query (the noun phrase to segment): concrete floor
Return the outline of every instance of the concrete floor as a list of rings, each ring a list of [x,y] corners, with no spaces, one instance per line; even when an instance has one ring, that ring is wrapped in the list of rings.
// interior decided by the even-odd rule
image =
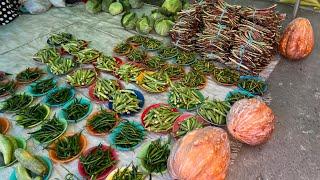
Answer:
[[[279,180],[283,179],[288,180],[303,179],[314,180],[320,179],[320,122],[319,124],[320,114],[319,112],[320,106],[320,71],[318,71],[320,64],[320,55],[318,51],[320,47],[318,42],[312,55],[305,60],[300,62],[292,62],[282,59],[280,61],[268,80],[269,82],[272,99],[271,107],[274,111],[277,117],[277,122],[275,131],[271,140],[262,146],[254,147],[243,146],[229,171],[228,179],[237,180],[271,179]],[[85,12],[79,12],[79,8],[66,8],[58,10],[51,10],[45,14],[33,16],[21,16],[14,22],[8,26],[0,27],[0,52],[1,70],[12,69],[17,72],[23,69],[24,67],[33,65],[29,58],[40,48],[42,47],[48,33],[52,31],[63,30],[65,29],[73,32],[77,35],[81,31],[87,34],[81,33],[83,39],[90,39],[102,37],[106,35],[118,37],[114,34],[106,34],[103,30],[106,26],[105,21],[118,23],[119,18],[108,17],[111,19],[106,20],[104,16],[97,16],[93,17]],[[320,40],[319,21],[320,15],[306,10],[301,10],[297,16],[306,17],[311,20],[315,32],[316,42]],[[285,25],[292,19],[291,14],[292,8],[281,4],[278,9],[288,15]],[[255,7],[265,7],[273,4],[268,1],[256,1],[253,2]],[[233,3],[244,5],[253,5],[252,1],[243,1],[232,0]],[[104,44],[113,44],[116,42],[95,42],[92,47],[103,47]],[[18,30],[22,27],[35,25],[40,23],[42,25],[36,28]],[[21,59],[19,64],[10,63],[12,59]],[[111,51],[112,46],[107,46],[103,51],[107,52]],[[40,37],[35,40],[34,37]],[[19,54],[20,51],[25,53]]]

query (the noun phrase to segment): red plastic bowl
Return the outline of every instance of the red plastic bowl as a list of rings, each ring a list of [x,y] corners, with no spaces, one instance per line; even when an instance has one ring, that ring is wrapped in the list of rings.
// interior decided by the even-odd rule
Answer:
[[[104,180],[116,167],[116,165],[115,165],[113,166],[112,166],[103,171],[98,177],[97,175],[97,180]],[[78,170],[81,176],[85,177],[86,179],[90,179],[90,177],[85,171],[84,167],[79,160],[78,163]],[[108,146],[104,145],[102,145],[102,149],[111,151],[112,158],[117,161],[118,159],[116,152],[114,149]],[[97,146],[96,146],[89,149],[83,153],[83,156],[86,156],[99,147]]]
[[[199,122],[203,124],[207,124],[206,123],[203,118],[197,115],[196,115],[189,113],[185,113],[183,114],[177,118],[173,125],[172,132],[175,137],[176,132],[179,130],[180,124],[182,122],[186,120],[190,117],[195,116],[198,121]]]

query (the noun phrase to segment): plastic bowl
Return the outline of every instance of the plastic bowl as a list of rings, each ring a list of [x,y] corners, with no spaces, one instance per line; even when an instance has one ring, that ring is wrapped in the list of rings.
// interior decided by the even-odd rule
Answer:
[[[109,132],[103,133],[99,133],[94,131],[91,126],[88,125],[88,122],[91,121],[92,118],[100,113],[100,111],[99,111],[97,112],[96,112],[92,114],[88,117],[87,122],[85,127],[87,132],[91,135],[96,136],[104,136],[108,134],[111,130]],[[120,119],[118,115],[116,113],[115,117],[117,120],[117,121],[114,127],[116,127],[120,121]],[[111,110],[107,110],[105,111],[111,112]]]
[[[74,89],[70,87],[65,86],[63,87],[59,87],[52,90],[47,94],[44,100],[44,103],[48,105],[50,107],[58,107],[62,106],[68,102],[72,100],[71,99],[75,96],[75,91]],[[69,89],[71,93],[71,94],[69,98],[70,99],[64,100],[66,101],[58,104],[52,104],[48,102],[48,98],[58,91],[58,90],[65,89],[65,88]]]
[[[19,111],[19,110],[29,106],[31,103],[32,105],[33,100],[33,96],[32,96],[28,94],[24,94],[27,96],[31,99],[30,100],[26,105],[21,107],[17,110],[11,111],[4,111],[8,113],[13,113]],[[0,109],[2,109],[2,108],[6,102],[6,99],[4,102],[3,100],[0,104]],[[19,94],[22,95],[23,95],[23,94]]]
[[[134,146],[130,148],[125,148],[117,146],[115,142],[115,139],[118,134],[121,133],[121,132],[124,122],[121,122],[112,132],[109,136],[108,139],[110,145],[116,149],[120,151],[131,151],[135,149],[139,146],[140,146],[140,145],[143,140],[141,140],[141,142]],[[142,131],[143,131],[143,138],[144,138],[146,134],[145,135],[145,130],[143,126],[139,123],[134,121],[128,121],[131,123],[138,129]]]
[[[139,104],[138,103],[140,109],[142,109],[144,105],[145,101],[143,94],[140,91],[132,89],[127,89],[125,90],[130,90],[134,92],[137,97],[140,101]],[[124,116],[130,116],[135,114],[139,112],[138,110],[138,112],[122,113],[119,115]],[[113,103],[110,101],[108,104],[109,109],[112,109],[113,111]]]
[[[92,112],[93,108],[93,107],[90,100],[86,98],[83,98],[83,97],[79,99],[75,99],[66,103],[59,112],[59,117],[66,119],[67,121],[72,123],[76,123],[84,119]],[[64,109],[66,109],[73,104],[76,100],[80,100],[80,104],[84,105],[88,105],[88,110],[86,114],[82,117],[76,120],[73,120],[67,119],[66,114],[63,110]]]
[[[90,86],[95,83],[99,74],[98,73],[94,68],[80,68],[73,71],[73,72],[70,76],[74,75],[73,74],[74,73],[78,70],[92,70],[95,74],[95,76],[93,80],[90,84],[82,85],[74,85],[70,84],[70,83],[67,79],[67,83],[71,86],[78,88],[86,88]]]
[[[36,78],[32,79],[28,81],[21,81],[17,79],[18,75],[22,73],[24,71],[26,70],[24,70],[22,71],[16,75],[16,82],[19,84],[28,84],[33,82],[39,79],[44,75],[42,74],[41,74]],[[36,67],[32,68],[28,68],[33,71],[35,70],[39,70],[43,71],[39,68]]]
[[[20,137],[14,137],[18,145],[18,148],[26,149],[27,144],[25,139],[24,139]],[[16,158],[15,160],[9,163],[8,165],[2,166],[0,168],[1,169],[12,166],[14,164],[18,161],[17,160]]]
[[[179,107],[178,109],[182,111],[192,111],[197,109],[203,102],[205,98],[204,97],[202,93],[198,90],[194,89],[196,94],[199,96],[201,103],[192,107],[187,109],[186,107]],[[173,107],[174,107],[176,106],[172,104],[172,102],[171,104],[169,100],[172,94],[171,95],[171,91],[169,94],[168,103]]]
[[[49,116],[51,111],[49,107],[47,105],[43,104],[40,105],[45,108],[46,112],[46,115],[41,119],[43,120],[38,122],[38,123],[25,127],[23,128],[30,129],[39,125],[43,123]],[[16,117],[16,121],[17,120],[23,119],[21,116],[17,115]]]
[[[43,96],[49,93],[52,89],[56,88],[57,84],[57,82],[54,78],[53,81],[53,82],[55,85],[53,88],[44,93],[36,94],[38,93],[33,92],[32,87],[32,86],[36,85],[36,83],[40,82],[38,81],[37,81],[28,86],[27,85],[26,92],[28,93],[35,97]],[[46,80],[51,78],[45,78],[47,79],[43,79]]]
[[[162,103],[157,103],[159,104],[154,104],[146,108],[143,112],[141,116],[141,124],[145,127],[144,119],[147,114],[153,109],[157,108],[161,106],[163,106],[172,107],[168,104]],[[174,108],[171,108],[173,112],[179,112],[178,109]],[[169,132],[165,131],[162,131],[164,132],[156,132],[154,133],[158,133],[165,134]]]
[[[94,93],[96,85],[96,82],[90,86],[88,90],[88,94],[91,100],[96,101],[98,103],[103,104],[108,102],[108,100],[101,100],[97,97],[96,97]],[[118,79],[117,81],[119,85],[119,89],[123,89],[124,86],[122,84]]]
[[[138,86],[145,91],[150,93],[157,94],[155,93],[160,93],[164,92],[168,90],[169,84],[167,84],[163,91],[156,92],[150,91],[142,86],[143,83],[142,82],[145,76],[145,74],[149,74],[150,75],[155,73],[156,72],[148,71],[144,71],[142,72],[138,75],[136,79],[137,83]]]
[[[116,168],[116,165],[114,165],[106,169],[101,173],[97,176],[96,180],[103,180],[108,176],[110,172]],[[79,159],[78,164],[78,168],[79,174],[85,178],[86,179],[91,179],[85,171],[84,167],[80,161]],[[111,151],[112,159],[116,161],[118,160],[118,157],[115,150],[108,146],[104,145],[102,145],[102,149],[106,151]],[[83,156],[86,156],[98,148],[98,146],[96,146],[89,149],[83,153]]]
[[[205,125],[207,124],[205,120],[201,117],[200,116],[188,113],[185,113],[183,114],[177,118],[173,125],[172,132],[173,136],[177,138],[180,138],[176,136],[176,134],[180,127],[180,124],[184,121],[191,117],[195,117],[196,118],[198,122],[203,123],[201,124]]]
[[[2,97],[5,97],[9,95],[11,93],[7,91],[7,92],[4,93],[0,95],[0,99]],[[15,85],[14,86],[13,92],[15,92],[18,87],[18,85],[14,80]],[[6,79],[2,81],[0,81],[0,83],[6,83],[10,82],[10,80]]]
[[[3,117],[0,117],[0,128],[1,126],[0,130],[0,134],[6,134],[8,131],[10,127],[10,123],[7,118]]]
[[[266,92],[268,88],[267,84],[263,78],[258,76],[240,76],[240,80],[238,84],[238,88],[243,91],[246,91],[253,95],[261,95]],[[262,91],[263,93],[261,94],[257,92],[250,92],[245,89],[240,85],[240,81],[243,80],[251,80],[251,79],[259,81],[262,81],[264,83],[264,87]]]
[[[39,159],[44,162],[48,169],[48,172],[45,177],[41,178],[44,180],[49,180],[51,176],[53,170],[53,166],[51,161],[48,157],[42,156],[35,156]],[[16,173],[16,171],[15,168],[11,174],[9,179],[12,180],[17,180]]]
[[[86,137],[82,134],[80,136],[80,141],[81,149],[79,153],[73,157],[69,158],[70,159],[61,160],[58,158],[56,152],[52,149],[55,149],[56,145],[56,143],[55,143],[50,146],[49,155],[50,159],[55,163],[67,163],[72,161],[76,159],[80,156],[87,146],[87,141]],[[75,134],[68,134],[63,137],[68,137],[73,135]]]
[[[225,98],[225,101],[230,101],[230,96],[231,98],[232,94],[239,93],[244,95],[248,97],[249,98],[253,98],[254,96],[254,95],[246,91],[241,90],[239,89],[235,89],[235,90],[228,92]]]

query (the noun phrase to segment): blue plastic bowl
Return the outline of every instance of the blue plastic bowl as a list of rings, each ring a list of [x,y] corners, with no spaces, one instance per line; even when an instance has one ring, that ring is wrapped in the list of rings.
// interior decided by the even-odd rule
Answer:
[[[46,96],[44,100],[44,103],[48,105],[50,107],[58,107],[62,106],[71,100],[75,95],[75,90],[71,87],[65,86],[61,86],[63,87],[58,87],[50,91]],[[70,89],[71,93],[71,95],[69,99],[62,103],[56,104],[52,104],[47,102],[49,97],[54,93],[58,91],[59,90],[63,89],[66,88]]]
[[[235,90],[228,92],[228,93],[225,98],[225,101],[229,101],[231,99],[229,99],[232,95],[232,94],[236,93],[240,93],[248,97],[249,98],[253,98],[254,96],[254,95],[246,91],[244,91],[240,89],[235,89]]]
[[[73,99],[73,100],[66,103],[59,112],[58,116],[61,118],[65,119],[69,122],[72,123],[76,123],[84,119],[92,112],[93,108],[91,101],[89,99],[85,98],[81,97],[83,98]],[[80,103],[83,105],[88,105],[89,107],[87,113],[82,117],[80,119],[74,120],[67,119],[66,114],[63,110],[64,109],[66,109],[73,104],[76,100],[80,100]]]
[[[53,82],[55,85],[53,88],[48,91],[44,93],[38,94],[32,91],[32,86],[34,86],[39,82],[50,79],[52,77],[47,78],[42,80],[37,81],[33,83],[28,86],[27,85],[26,92],[28,93],[35,97],[43,96],[49,93],[52,89],[56,88],[57,84],[57,81],[54,79],[53,78]]]
[[[139,105],[140,111],[143,108],[145,101],[143,94],[139,91],[137,90],[131,89],[127,89],[125,90],[130,90],[134,92],[137,97],[140,101],[138,105]],[[139,112],[131,112],[129,113],[121,113],[120,116],[130,116],[135,114]],[[108,108],[112,110],[113,110],[113,103],[110,101],[108,104]]]
[[[45,180],[49,180],[49,179],[51,176],[53,170],[53,166],[51,161],[48,157],[42,156],[35,156],[37,157],[44,162],[48,169],[48,173],[41,179]],[[16,170],[14,169],[11,174],[9,179],[12,180],[17,180],[16,174]]]
[[[130,148],[126,148],[120,147],[115,144],[115,139],[118,134],[121,133],[122,128],[124,124],[124,122],[122,122],[114,129],[113,129],[111,134],[109,135],[108,140],[110,145],[116,149],[120,151],[131,151],[135,149],[139,146],[142,144],[140,143],[144,140],[141,140],[141,142],[134,146]],[[146,135],[144,127],[139,123],[134,121],[127,121],[132,124],[138,129],[142,131],[143,131],[143,139]]]
[[[240,76],[240,80],[239,83],[241,80],[251,80],[251,79],[264,82],[264,87],[262,91],[263,91],[264,94],[267,90],[267,85],[265,81],[262,77],[256,76]],[[249,92],[250,94],[257,95],[263,95],[259,93],[250,92],[245,89],[242,87],[241,87],[240,83],[237,84],[239,85],[237,85],[240,90]]]

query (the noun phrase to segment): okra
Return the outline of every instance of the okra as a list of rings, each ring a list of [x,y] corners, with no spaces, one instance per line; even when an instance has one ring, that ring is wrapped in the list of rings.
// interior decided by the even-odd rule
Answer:
[[[56,49],[52,47],[48,47],[44,48],[38,51],[33,57],[34,60],[39,62],[46,63],[50,62],[50,61],[59,57],[60,57],[60,56]]]
[[[196,92],[199,92],[195,89],[190,88],[185,86],[181,84],[177,84],[173,86],[170,92],[169,101],[170,104],[174,107],[187,109],[188,110],[193,108],[201,104],[202,102],[201,96]]]
[[[114,93],[116,91],[121,89],[119,82],[116,80],[102,79],[98,79],[96,83],[94,91],[94,95],[100,100],[110,100],[111,98],[112,93]]]
[[[51,61],[50,60],[48,64],[47,62],[47,65],[51,73],[55,75],[62,75],[66,74],[72,70],[76,65],[73,60],[69,58],[59,57],[55,59]]]
[[[138,167],[132,164],[130,164],[123,169],[119,168],[118,169],[113,176],[111,180],[143,180],[144,178],[144,177],[143,173],[138,170]]]
[[[167,89],[168,85],[169,78],[167,74],[162,72],[144,72],[143,77],[143,79],[139,82],[138,83],[140,87],[149,92],[156,93],[164,92]]]
[[[95,73],[94,69],[88,69],[82,68],[84,69],[79,69],[75,71],[70,75],[67,76],[67,79],[70,84],[74,86],[86,86],[90,85],[95,81],[96,77],[96,71]]]
[[[129,82],[136,82],[136,79],[141,72],[142,72],[143,68],[140,68],[132,64],[124,64],[120,66],[119,69],[116,70],[115,74],[119,76],[120,78],[121,79],[128,83]]]
[[[198,55],[194,52],[180,51],[179,51],[177,56],[176,63],[180,65],[189,65],[195,62],[196,60],[196,55]]]
[[[53,34],[48,38],[47,43],[50,45],[55,46],[59,46],[63,44],[67,43],[72,40],[74,39],[73,35],[69,33],[68,33],[60,32],[62,33]]]
[[[88,44],[88,42],[84,40],[72,40],[68,42],[69,43],[63,44],[61,45],[64,51],[65,51],[72,55],[75,55],[80,51],[86,48]]]
[[[181,83],[186,86],[192,88],[199,88],[203,87],[206,83],[206,77],[202,74],[195,71],[191,71],[187,73],[182,80]]]
[[[102,54],[98,51],[94,49],[88,48],[86,49],[84,49],[76,53],[75,56],[78,63],[85,64],[89,64],[94,62],[98,60],[96,59]]]
[[[135,49],[133,49],[127,56],[129,61],[140,63],[143,63],[146,57],[146,52],[144,52],[144,51],[137,48]]]
[[[187,133],[197,129],[200,129],[204,127],[204,125],[198,121],[196,117],[192,116],[193,117],[190,117],[186,119],[180,123],[179,124],[179,128],[177,132],[176,131],[176,136],[179,137],[181,137],[187,134]]]
[[[225,68],[221,69],[215,69],[213,74],[213,78],[218,82],[224,84],[233,85],[237,83],[239,81],[240,77],[240,73],[235,70],[233,70],[229,68]]]
[[[134,91],[130,90],[119,90],[112,94],[112,100],[111,100],[113,104],[112,103],[113,109],[114,111],[120,114],[129,114],[133,112],[138,112],[141,108],[139,105],[140,101],[136,95]]]
[[[118,69],[119,65],[116,61],[115,58],[114,58],[110,56],[106,56],[103,55],[99,56],[96,63],[96,67],[97,69],[109,72],[114,72]]]
[[[230,110],[231,106],[229,102],[225,101],[220,101],[214,100],[214,101],[206,99],[204,102],[200,107],[198,110],[198,114],[210,123],[216,125],[224,125],[226,124],[226,120],[227,114]]]

